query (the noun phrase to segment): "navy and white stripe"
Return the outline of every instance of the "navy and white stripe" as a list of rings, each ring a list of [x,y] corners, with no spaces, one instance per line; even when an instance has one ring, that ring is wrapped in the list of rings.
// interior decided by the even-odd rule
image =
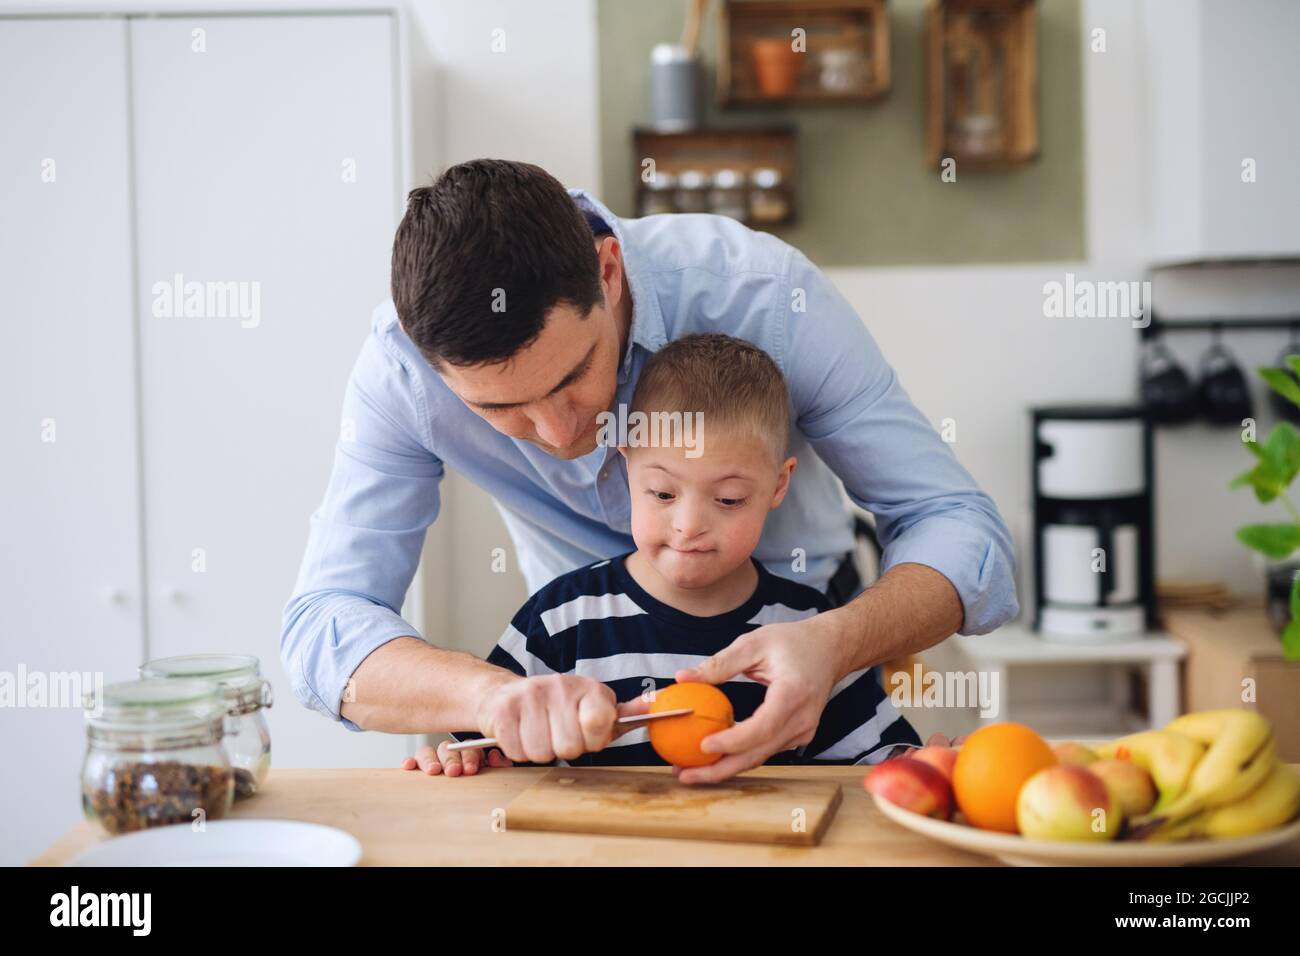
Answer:
[[[832,607],[825,595],[813,588],[772,574],[755,560],[759,583],[749,601],[730,612],[710,617],[688,615],[651,597],[627,573],[624,554],[562,575],[535,593],[516,615],[487,660],[523,676],[563,673],[587,676],[607,684],[620,702],[634,699],[652,686],[660,689],[672,683],[677,669],[693,667],[732,643],[739,636],[764,625],[803,620]],[[874,667],[848,674],[833,689],[813,740],[805,747],[772,755],[768,764],[829,763],[852,764],[878,761],[885,745],[899,743],[921,744],[916,732],[889,701]],[[604,750],[560,765],[663,765],[649,744],[646,727],[623,734]],[[761,704],[767,687],[741,675],[719,686],[731,701],[737,722],[748,718]],[[461,740],[479,736],[475,731],[451,734]]]

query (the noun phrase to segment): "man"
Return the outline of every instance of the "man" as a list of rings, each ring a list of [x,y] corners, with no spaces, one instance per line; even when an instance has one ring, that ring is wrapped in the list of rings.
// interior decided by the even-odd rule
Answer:
[[[524,163],[481,159],[450,168],[432,186],[413,190],[393,245],[392,300],[378,309],[345,393],[343,434],[324,502],[316,514],[294,594],[285,608],[281,653],[298,699],[350,728],[406,733],[473,726],[502,740],[506,758],[541,763],[599,749],[611,740],[616,715],[644,711],[642,701],[617,703],[605,684],[573,674],[523,678],[471,656],[425,643],[397,613],[417,565],[426,530],[438,514],[442,467],[449,464],[493,495],[511,534],[530,593],[567,571],[632,549],[627,476],[616,447],[598,442],[602,413],[627,405],[646,357],[670,340],[695,332],[720,332],[748,340],[772,356],[788,380],[796,430],[790,448],[801,464],[785,503],[768,522],[754,556],[773,572],[825,590],[853,548],[852,521],[841,505],[840,481],[856,504],[873,513],[884,553],[880,580],[839,608],[800,622],[767,624],[700,664],[690,677],[718,684],[742,673],[768,686],[764,702],[750,718],[707,739],[721,760],[680,773],[683,783],[718,782],[810,740],[836,682],[855,670],[930,647],[954,633],[987,633],[1018,614],[1012,544],[998,511],[911,402],[860,319],[820,271],[795,248],[723,217],[690,214],[621,220],[582,190],[567,191],[544,170]]]

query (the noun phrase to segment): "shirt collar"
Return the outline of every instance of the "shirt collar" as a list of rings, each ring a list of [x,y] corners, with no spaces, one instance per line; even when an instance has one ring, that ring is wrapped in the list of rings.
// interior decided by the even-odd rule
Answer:
[[[641,250],[629,242],[620,219],[586,191],[581,189],[568,189],[569,193],[579,208],[593,212],[605,221],[620,244],[625,270],[632,299],[632,312],[630,333],[619,371],[619,383],[625,382],[629,372],[633,346],[639,344],[650,352],[656,351],[666,343],[663,319],[657,299],[650,288],[641,258]]]

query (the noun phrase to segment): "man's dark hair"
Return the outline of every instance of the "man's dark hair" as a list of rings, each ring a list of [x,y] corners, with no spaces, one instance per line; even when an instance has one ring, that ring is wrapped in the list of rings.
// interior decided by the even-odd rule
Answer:
[[[430,185],[409,192],[406,211],[395,235],[392,258],[391,293],[403,329],[431,364],[474,365],[506,360],[538,338],[548,312],[563,302],[585,317],[604,298],[592,230],[578,206],[559,181],[536,165],[502,160],[480,159],[450,167]]]

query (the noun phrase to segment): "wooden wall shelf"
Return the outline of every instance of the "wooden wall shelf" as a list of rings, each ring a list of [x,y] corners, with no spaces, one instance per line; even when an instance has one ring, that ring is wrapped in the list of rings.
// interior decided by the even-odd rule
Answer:
[[[723,108],[782,104],[807,105],[862,104],[882,97],[890,88],[889,24],[886,0],[724,0],[721,15],[716,96]],[[795,52],[791,47],[795,28],[804,29],[805,51]]]
[[[1039,153],[1036,12],[1035,0],[930,0],[925,12],[925,55],[926,99],[925,136],[927,165],[938,168],[946,157],[956,160],[959,168],[1011,168],[1034,160]]]
[[[636,192],[636,216],[665,212],[703,212],[730,215],[754,229],[768,229],[795,221],[797,192],[796,130],[789,126],[738,129],[704,128],[678,132],[665,132],[646,127],[633,130]],[[646,181],[644,164],[647,159],[654,161],[654,182]]]

